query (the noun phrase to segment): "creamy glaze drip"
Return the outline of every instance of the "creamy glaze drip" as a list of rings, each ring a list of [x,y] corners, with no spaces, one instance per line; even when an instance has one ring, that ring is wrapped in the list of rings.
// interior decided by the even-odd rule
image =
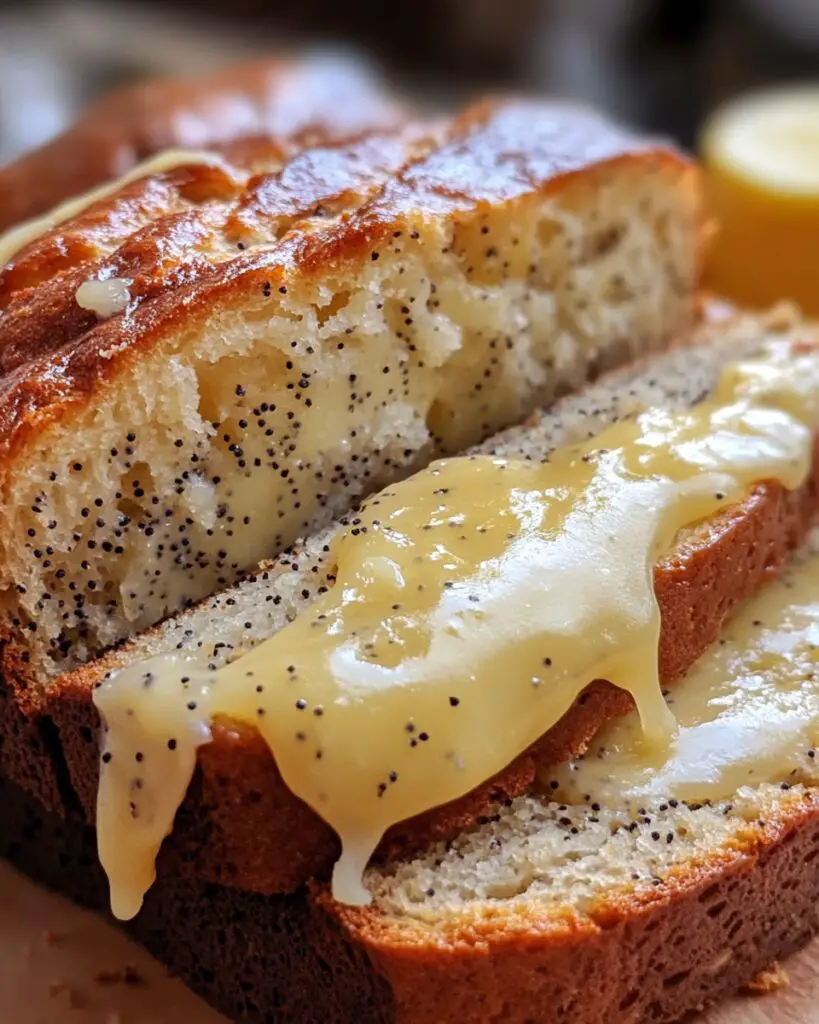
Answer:
[[[154,877],[154,859],[190,782],[198,745],[210,739],[210,723],[218,716],[254,725],[269,744],[286,784],[338,832],[344,849],[333,878],[334,894],[344,902],[368,902],[361,872],[390,825],[463,795],[503,768],[556,722],[590,681],[603,677],[633,694],[648,742],[668,745],[675,725],[662,697],[657,670],[660,618],[653,590],[653,563],[671,546],[678,531],[741,499],[757,480],[777,480],[794,489],[809,475],[813,433],[819,424],[819,355],[773,344],[760,359],[728,367],[711,399],[685,411],[654,409],[620,422],[583,445],[558,450],[543,464],[483,457],[447,459],[371,499],[334,545],[335,585],[283,630],[226,666],[213,671],[177,655],[158,656],[122,670],[95,690],[95,701],[107,726],[98,804],[98,852],[110,879],[114,913],[133,917]]]
[[[129,288],[132,281],[121,278],[110,278],[105,280],[93,279],[86,280],[76,291],[75,298],[79,307],[92,311],[101,319],[107,319],[125,310],[131,301]]]
[[[819,533],[813,537],[811,546],[782,577],[749,601],[724,630],[718,644],[708,651],[669,695],[669,703],[680,726],[668,747],[653,748],[644,743],[638,717],[630,714],[600,730],[586,756],[548,772],[552,798],[568,804],[597,803],[634,809],[668,798],[694,803],[726,799],[745,786],[815,777],[819,734]]]
[[[45,215],[22,222],[0,235],[0,271],[21,250],[59,225],[76,217],[93,204],[111,195],[134,181],[181,167],[198,165],[223,166],[225,161],[217,153],[200,150],[175,148],[163,151],[140,163],[120,178],[112,180],[58,205]]]

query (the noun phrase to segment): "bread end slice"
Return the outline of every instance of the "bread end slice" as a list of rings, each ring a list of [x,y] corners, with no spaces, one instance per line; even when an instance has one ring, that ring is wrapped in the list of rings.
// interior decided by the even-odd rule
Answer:
[[[763,786],[711,807],[651,806],[632,830],[613,807],[597,812],[523,800],[499,808],[491,822],[481,827],[481,856],[473,861],[468,851],[478,832],[433,850],[412,868],[395,866],[374,882],[379,900],[376,911],[360,912],[333,904],[324,889],[316,890],[317,903],[335,920],[354,949],[366,952],[380,976],[389,979],[395,1021],[485,1022],[616,1021],[671,1022],[741,988],[774,960],[800,948],[817,930],[819,810],[815,787]],[[539,876],[530,872],[539,855],[549,867]],[[493,885],[500,884],[491,899],[474,898]],[[448,867],[457,863],[457,876],[444,883]],[[437,901],[438,913],[423,912]],[[508,870],[506,887],[499,877]]]
[[[697,171],[665,147],[635,139],[588,111],[553,103],[510,101],[480,105],[448,124],[406,128],[308,148],[253,174],[239,164],[184,168],[137,183],[19,255],[13,270],[21,276],[0,319],[0,361],[8,370],[0,385],[0,581],[5,630],[24,651],[34,686],[237,579],[260,561],[327,524],[365,494],[440,454],[473,444],[611,365],[667,344],[694,319],[702,221]],[[75,298],[85,280],[128,281],[128,307],[102,323]],[[60,238],[70,264],[40,279]]]

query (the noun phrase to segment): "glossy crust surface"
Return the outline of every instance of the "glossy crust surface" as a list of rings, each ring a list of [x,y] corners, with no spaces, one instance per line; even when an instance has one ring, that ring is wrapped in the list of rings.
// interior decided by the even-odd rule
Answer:
[[[409,233],[424,223],[456,223],[461,215],[565,187],[574,176],[635,163],[648,169],[676,168],[683,189],[694,188],[697,171],[674,150],[634,137],[593,112],[562,103],[510,100],[478,104],[446,124],[407,125],[348,138],[331,135],[306,148],[297,138],[290,149],[274,138],[254,168],[228,146],[221,165],[181,168],[138,181],[43,236],[16,255],[0,276],[0,472],[27,441],[32,444],[51,423],[70,424],[71,410],[91,403],[110,381],[185,324],[194,326],[208,314],[269,290],[307,288],[329,273],[356,272],[397,231]],[[102,322],[76,304],[75,291],[82,281],[118,276],[132,278],[128,309]]]
[[[197,773],[162,852],[162,870],[183,870],[201,878],[267,894],[292,891],[312,877],[327,877],[340,851],[335,833],[287,788],[265,743],[253,729],[229,723],[215,724],[213,742],[199,749]],[[744,502],[688,536],[655,570],[655,587],[662,614],[660,668],[663,685],[674,684],[716,639],[725,619],[745,599],[774,577],[804,540],[819,511],[819,450],[816,446],[812,478],[800,491],[788,492],[777,484],[760,484]],[[393,827],[379,849],[379,856],[398,856],[423,849],[431,841],[448,838],[490,812],[494,801],[518,795],[530,786],[539,767],[560,763],[581,750],[603,723],[632,709],[631,696],[607,683],[597,682],[588,687],[562,720],[497,776],[464,797]],[[98,779],[99,721],[91,700],[92,686],[105,669],[93,664],[57,681],[48,693],[43,711],[56,725],[72,783],[89,822],[94,820]]]
[[[548,1024],[565,1020],[577,1024],[669,1024],[747,985],[775,960],[800,949],[819,928],[819,799],[810,791],[805,795],[787,794],[764,822],[751,822],[739,841],[666,875],[661,884],[641,893],[612,892],[586,910],[549,918],[518,912],[467,922],[452,931],[406,937],[373,912],[347,912],[330,903],[321,888],[268,897],[173,875],[163,875],[148,896],[144,910],[126,929],[171,970],[231,1019],[291,1024]],[[100,912],[106,912],[107,886],[96,859],[94,832],[78,816],[47,813],[32,795],[0,777],[0,852],[31,877]]]
[[[231,144],[247,158],[267,151],[267,138],[304,138],[311,135],[348,135],[395,121],[398,108],[369,69],[354,58],[326,53],[245,63],[203,77],[151,81],[109,95],[89,107],[78,122],[57,138],[0,169],[0,231],[47,211],[58,203],[124,173],[149,156],[169,147],[210,148]]]

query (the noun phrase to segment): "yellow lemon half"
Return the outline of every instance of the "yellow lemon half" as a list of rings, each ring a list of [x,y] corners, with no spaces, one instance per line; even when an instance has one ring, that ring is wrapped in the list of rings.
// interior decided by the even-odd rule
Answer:
[[[794,299],[809,313],[819,314],[819,84],[777,89],[745,96],[719,109],[706,123],[700,143],[705,166],[710,208],[718,224],[706,267],[706,286],[721,295],[745,305],[762,308],[779,299]]]

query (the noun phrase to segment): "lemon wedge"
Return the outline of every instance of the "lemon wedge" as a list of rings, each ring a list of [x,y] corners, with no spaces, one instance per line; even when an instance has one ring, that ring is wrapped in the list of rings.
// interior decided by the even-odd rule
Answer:
[[[701,152],[705,166],[710,209],[718,225],[706,268],[705,286],[728,299],[754,307],[767,306],[779,299],[794,299],[808,313],[819,314],[819,85],[776,89],[744,96],[719,109],[707,122],[701,137]]]

